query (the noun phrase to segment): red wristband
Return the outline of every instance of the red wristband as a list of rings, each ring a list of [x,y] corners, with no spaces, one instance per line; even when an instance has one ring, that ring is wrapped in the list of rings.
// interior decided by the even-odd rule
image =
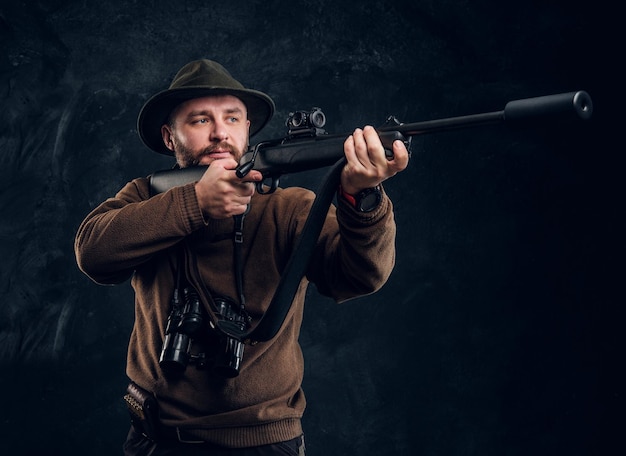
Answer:
[[[344,191],[342,187],[340,185],[339,188],[339,192],[342,197],[347,201],[355,208],[356,208],[356,200],[354,196]]]

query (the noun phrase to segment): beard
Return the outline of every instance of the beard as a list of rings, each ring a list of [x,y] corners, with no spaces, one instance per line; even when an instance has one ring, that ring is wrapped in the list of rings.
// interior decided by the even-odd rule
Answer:
[[[218,150],[229,151],[233,158],[238,161],[244,153],[233,146],[225,142],[221,142],[207,147],[199,153],[196,152],[182,144],[176,144],[175,150],[175,154],[178,165],[182,168],[196,166],[198,165],[203,157],[211,154]]]

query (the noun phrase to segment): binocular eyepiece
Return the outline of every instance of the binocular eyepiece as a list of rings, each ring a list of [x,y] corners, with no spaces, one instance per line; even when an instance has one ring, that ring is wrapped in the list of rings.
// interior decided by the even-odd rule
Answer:
[[[197,294],[193,289],[183,288],[182,306],[178,300],[178,290],[176,290],[166,328],[165,337],[159,361],[160,366],[167,374],[181,374],[189,364],[195,362],[200,368],[205,366],[206,360],[206,354],[194,355],[190,354],[193,340],[201,336],[203,331],[210,327],[206,324],[203,309]],[[217,350],[212,365],[213,371],[218,375],[228,378],[232,378],[238,376],[245,345],[240,340],[220,332]],[[213,298],[219,315],[244,330],[248,323],[246,316],[239,311],[235,303],[228,298]]]

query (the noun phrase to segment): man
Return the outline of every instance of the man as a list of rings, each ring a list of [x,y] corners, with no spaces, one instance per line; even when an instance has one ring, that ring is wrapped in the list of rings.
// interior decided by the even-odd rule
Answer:
[[[134,421],[125,445],[126,454],[226,454],[231,455],[304,454],[301,420],[306,403],[301,388],[303,361],[298,339],[307,284],[313,281],[320,292],[341,301],[375,292],[385,283],[393,268],[395,256],[395,226],[391,203],[380,184],[407,166],[409,154],[401,140],[393,143],[393,160],[388,160],[375,129],[357,129],[344,143],[346,166],[342,169],[337,208],[331,206],[312,255],[312,259],[279,332],[269,341],[246,346],[226,337],[207,322],[220,313],[241,326],[254,327],[270,303],[315,196],[303,188],[280,188],[269,194],[255,193],[255,183],[263,178],[256,169],[240,179],[234,170],[248,146],[248,139],[266,125],[274,111],[274,102],[266,94],[242,87],[219,63],[200,59],[183,66],[168,89],[154,96],[144,105],[138,119],[138,131],[145,144],[154,151],[174,156],[179,167],[210,165],[199,180],[152,195],[148,178],[135,179],[91,212],[81,224],[76,237],[75,250],[79,266],[95,283],[117,284],[129,278],[135,291],[135,322],[128,349],[127,373],[132,382],[127,399],[132,409],[140,409],[143,399],[156,398],[159,413],[152,416],[146,402]],[[172,321],[181,316],[182,302],[199,303],[200,310],[185,306],[184,315],[197,316],[202,328],[191,333],[177,332]],[[216,369],[225,350],[228,356],[226,373]],[[233,239],[236,225],[241,235]],[[378,198],[363,198],[374,193]]]

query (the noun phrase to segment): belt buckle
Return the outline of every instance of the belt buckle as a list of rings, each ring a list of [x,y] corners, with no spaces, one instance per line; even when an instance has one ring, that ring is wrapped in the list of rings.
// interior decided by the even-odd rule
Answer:
[[[186,439],[181,435],[181,431],[179,427],[176,427],[176,433],[178,441],[182,443],[191,444],[202,444],[206,442],[203,440],[190,440]]]

